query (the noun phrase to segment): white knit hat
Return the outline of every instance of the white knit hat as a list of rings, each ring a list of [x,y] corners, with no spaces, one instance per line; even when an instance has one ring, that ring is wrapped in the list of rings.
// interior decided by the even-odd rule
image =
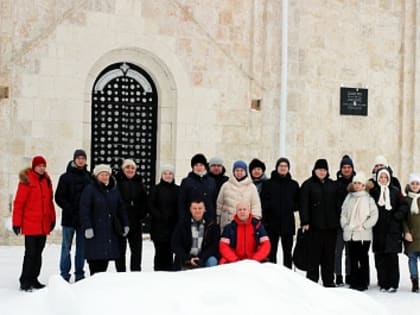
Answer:
[[[419,182],[420,184],[420,173],[412,173],[411,175],[410,173],[409,182],[410,184],[414,182]]]
[[[366,185],[367,181],[367,179],[364,173],[362,172],[358,172],[353,178],[352,182],[354,183],[357,182],[361,183],[365,185]]]
[[[100,164],[94,167],[93,174],[95,177],[99,175],[102,172],[106,172],[110,174],[111,176],[112,172],[111,167],[108,165],[104,164]]]
[[[131,166],[135,168],[136,170],[137,168],[137,166],[134,160],[130,159],[125,159],[122,164],[122,169],[126,168],[127,166]]]
[[[161,166],[161,174],[164,174],[162,173],[169,171],[167,172],[171,172],[174,176],[175,174],[175,167],[173,165],[169,164],[166,164]]]
[[[376,166],[377,165],[382,165],[386,167],[390,166],[388,164],[388,163],[387,159],[382,155],[379,155],[375,157],[374,165]]]
[[[222,158],[218,157],[212,157],[209,161],[209,166],[218,165],[222,165],[223,167],[224,163],[224,162]]]

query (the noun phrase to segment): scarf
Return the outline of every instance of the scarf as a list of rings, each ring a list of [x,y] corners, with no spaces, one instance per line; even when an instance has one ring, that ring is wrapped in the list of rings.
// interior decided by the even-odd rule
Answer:
[[[352,197],[356,198],[356,201],[352,210],[350,218],[349,225],[350,230],[363,230],[362,226],[364,222],[365,222],[369,215],[370,210],[369,207],[369,195],[365,192],[367,191],[358,191],[360,192],[355,192],[351,193]]]
[[[192,242],[192,246],[190,251],[190,255],[193,256],[197,256],[200,254],[204,236],[205,223],[204,220],[196,221],[193,219],[191,219],[191,226]]]
[[[418,202],[420,195],[420,193],[415,193],[410,191],[409,193],[408,191],[408,197],[412,198],[412,201],[410,210],[411,214],[417,215],[418,213],[419,215],[419,206]]]
[[[392,208],[390,200],[390,194],[389,187],[386,185],[380,185],[380,189],[381,189],[379,198],[378,203],[379,206],[385,206],[385,209],[389,211],[389,210],[393,209]]]

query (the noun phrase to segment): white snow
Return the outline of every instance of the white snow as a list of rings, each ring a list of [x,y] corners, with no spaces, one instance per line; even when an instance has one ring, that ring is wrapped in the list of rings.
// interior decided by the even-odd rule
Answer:
[[[420,294],[411,293],[408,273],[407,258],[400,254],[401,283],[398,293],[380,293],[376,285],[376,275],[371,256],[371,286],[368,291],[362,293],[345,288],[333,288],[327,289],[306,279],[302,272],[295,272],[278,265],[257,263],[250,261],[204,269],[180,272],[152,272],[153,248],[151,241],[145,240],[143,251],[143,273],[115,273],[114,263],[110,263],[109,271],[86,279],[77,283],[67,283],[58,275],[59,245],[47,245],[44,251],[40,281],[48,284],[48,288],[30,293],[18,291],[18,278],[20,274],[24,248],[20,246],[0,246],[0,314],[21,315],[25,314],[38,315],[61,314],[65,315],[124,314],[198,314],[202,315],[211,314],[283,314],[329,314],[352,315],[373,314],[378,315],[406,313],[420,309]]]

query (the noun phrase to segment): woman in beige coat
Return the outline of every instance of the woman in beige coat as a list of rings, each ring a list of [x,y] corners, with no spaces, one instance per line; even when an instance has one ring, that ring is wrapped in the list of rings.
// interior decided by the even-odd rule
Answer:
[[[217,218],[222,231],[223,231],[224,226],[231,222],[236,212],[236,206],[241,201],[246,202],[250,207],[252,215],[258,218],[261,218],[261,204],[259,195],[255,185],[249,177],[247,173],[247,164],[243,161],[239,160],[234,163],[233,168],[233,177],[223,184],[219,193],[217,200]]]
[[[368,253],[372,237],[372,229],[378,218],[378,210],[374,200],[368,193],[370,186],[367,187],[367,179],[363,173],[358,173],[353,178],[352,183],[348,186],[349,193],[346,197],[342,206],[342,211],[340,220],[343,231],[343,240],[348,244],[350,263],[351,267],[350,272],[350,288],[362,291],[367,290],[369,283],[369,258]]]

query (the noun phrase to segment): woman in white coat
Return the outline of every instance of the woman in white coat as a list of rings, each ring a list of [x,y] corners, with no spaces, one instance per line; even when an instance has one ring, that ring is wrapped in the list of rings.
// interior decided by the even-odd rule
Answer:
[[[348,243],[350,264],[350,288],[362,291],[367,290],[369,283],[369,260],[368,253],[372,237],[372,227],[376,224],[378,217],[378,210],[375,202],[366,189],[367,180],[363,173],[358,173],[353,178],[352,183],[348,186],[349,193],[343,203],[340,221],[343,231],[343,240]]]
[[[234,163],[233,168],[233,176],[227,182],[223,184],[217,198],[217,218],[222,231],[223,231],[224,226],[231,222],[236,212],[236,207],[239,202],[244,202],[248,204],[251,210],[252,215],[258,218],[261,218],[261,204],[259,195],[256,187],[248,175],[246,162],[239,160]]]

